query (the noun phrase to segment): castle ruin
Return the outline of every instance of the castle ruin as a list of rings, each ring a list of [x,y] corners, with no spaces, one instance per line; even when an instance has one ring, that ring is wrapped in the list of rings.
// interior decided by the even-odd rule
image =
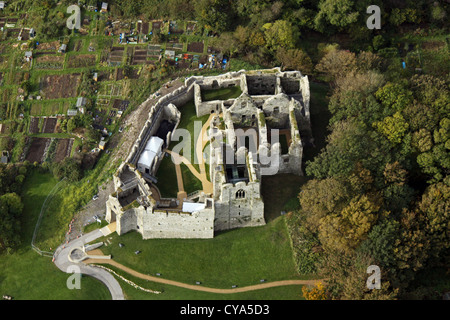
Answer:
[[[279,68],[264,70],[231,72],[217,76],[198,76],[187,78],[184,85],[173,92],[162,97],[151,109],[148,119],[125,162],[121,164],[114,177],[115,192],[110,195],[106,203],[106,220],[110,222],[117,221],[116,230],[119,235],[134,230],[140,232],[144,239],[159,238],[213,238],[216,231],[242,227],[264,225],[264,203],[261,193],[261,182],[264,176],[280,173],[303,175],[302,168],[303,145],[312,139],[309,108],[310,96],[308,77],[297,71],[281,72]],[[155,175],[180,122],[181,112],[177,109],[193,99],[197,117],[209,114],[213,116],[208,128],[209,152],[209,175],[212,186],[211,190],[201,190],[183,199],[171,198],[162,198],[159,192]],[[237,86],[241,92],[238,97],[222,100],[202,101],[202,92]]]

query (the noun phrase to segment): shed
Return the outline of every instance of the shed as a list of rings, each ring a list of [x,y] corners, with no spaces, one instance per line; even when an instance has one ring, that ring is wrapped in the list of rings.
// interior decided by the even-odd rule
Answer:
[[[86,98],[84,97],[78,97],[76,105],[76,107],[80,108],[81,107],[85,106],[86,104]]]
[[[5,1],[0,1],[0,10],[3,10],[5,7]]]
[[[138,170],[143,173],[152,174],[153,165],[158,159],[162,153],[162,149],[164,142],[162,139],[156,136],[152,136],[147,143],[144,150],[141,154],[137,164]]]
[[[102,6],[101,11],[102,13],[106,13],[108,10],[108,3],[102,2]]]
[[[175,51],[171,50],[166,50],[165,52],[165,56],[170,59],[174,59],[175,55]]]
[[[62,44],[59,49],[58,51],[61,53],[65,53],[67,49],[67,45],[66,44]]]
[[[9,160],[9,152],[4,150],[3,152],[2,150],[2,154],[0,158],[0,163],[5,164],[7,164]]]
[[[26,51],[25,53],[25,57],[26,61],[30,61],[34,58],[32,57],[33,55],[31,51]]]
[[[77,115],[78,111],[77,109],[68,109],[67,111],[67,115],[69,116],[73,116]]]
[[[104,150],[106,145],[106,140],[101,140],[99,143],[99,149]]]

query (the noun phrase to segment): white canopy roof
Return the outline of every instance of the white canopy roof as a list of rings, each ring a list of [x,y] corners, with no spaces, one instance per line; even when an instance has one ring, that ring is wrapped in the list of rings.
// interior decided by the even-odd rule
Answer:
[[[205,203],[199,203],[183,202],[182,211],[184,212],[188,212],[190,213],[201,210],[205,208]]]
[[[160,138],[155,136],[152,136],[147,143],[147,144],[138,161],[138,164],[140,164],[149,168],[151,167],[156,156],[159,156],[161,152],[161,148],[163,144],[164,141]]]
[[[152,151],[156,153],[159,153],[164,142],[162,139],[156,136],[152,136],[149,140],[146,145],[145,150]]]

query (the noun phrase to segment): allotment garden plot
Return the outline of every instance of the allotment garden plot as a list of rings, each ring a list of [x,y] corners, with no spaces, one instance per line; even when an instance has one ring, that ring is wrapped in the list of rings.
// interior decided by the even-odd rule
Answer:
[[[81,78],[80,74],[64,74],[62,75],[46,75],[41,78],[41,89],[43,92],[46,99],[70,98],[77,96],[77,89]]]
[[[82,54],[78,55],[72,55],[68,58],[67,67],[70,68],[82,68],[95,66],[96,62],[96,55],[92,54]]]
[[[60,162],[65,158],[70,156],[73,145],[73,139],[43,138],[32,137],[34,138],[29,138],[29,145],[28,149],[26,153],[25,159],[32,163],[37,162],[37,163],[48,162]]]

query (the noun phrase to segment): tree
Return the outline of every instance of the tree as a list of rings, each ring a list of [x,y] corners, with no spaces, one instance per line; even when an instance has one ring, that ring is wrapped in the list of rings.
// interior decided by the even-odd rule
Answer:
[[[391,142],[395,144],[399,144],[402,140],[403,137],[406,133],[409,127],[409,125],[402,116],[400,112],[396,112],[392,117],[387,117],[382,121],[374,123],[374,127]]]
[[[306,173],[320,179],[327,177],[346,177],[354,170],[357,163],[361,163],[362,166],[372,172],[377,173],[384,169],[384,165],[390,158],[389,150],[390,146],[383,142],[384,139],[375,132],[368,129],[365,125],[358,121],[354,120],[335,122],[331,127],[332,132],[328,137],[328,144],[314,160],[306,162]]]
[[[53,171],[54,176],[59,179],[66,178],[67,178],[68,181],[73,182],[80,180],[82,176],[82,172],[81,167],[79,162],[72,158],[68,157],[59,163],[55,164]]]
[[[325,54],[323,58],[319,62],[316,66],[316,71],[327,74],[333,81],[340,77],[344,76],[352,71],[356,70],[357,64],[357,59],[355,54],[349,51],[336,49],[337,50],[332,50]]]
[[[431,150],[433,146],[433,142],[431,133],[428,130],[424,129],[420,129],[420,130],[413,133],[412,139],[412,143],[415,149],[421,153],[427,152],[427,151]]]
[[[363,252],[358,252],[347,253],[340,251],[333,250],[328,252],[321,262],[319,269],[319,275],[326,279],[326,289],[331,299],[356,300],[395,300],[399,291],[390,289],[390,281],[382,280],[382,286],[380,290],[369,290],[367,287],[367,267],[375,263],[373,259],[370,255]],[[382,279],[386,279],[385,278],[382,269]]]
[[[98,142],[100,138],[100,133],[99,131],[92,128],[93,127],[88,127],[85,131],[85,138],[89,141],[94,142]]]
[[[20,244],[20,219],[23,209],[23,205],[20,196],[15,193],[6,193],[0,197],[0,250],[2,249],[13,248],[19,244]]]
[[[446,15],[446,11],[436,2],[431,7],[431,18],[434,20],[439,21],[443,21]]]
[[[391,217],[386,217],[388,218],[382,219],[375,225],[373,227],[367,237],[361,245],[361,251],[366,253],[372,257],[377,265],[387,270],[394,267],[396,263],[394,252],[397,237],[399,236],[400,230],[400,223]]]
[[[337,250],[346,252],[350,252],[356,248],[362,241],[366,239],[368,234],[372,227],[376,222],[379,216],[380,205],[376,204],[376,201],[371,200],[368,196],[365,195],[356,197],[350,201],[349,205],[344,208],[340,213],[329,215],[321,219],[319,229],[319,239],[327,251],[332,250]]]
[[[362,51],[358,54],[357,59],[357,66],[358,70],[363,71],[376,70],[380,69],[382,61],[381,57],[374,53],[367,51]]]
[[[432,142],[424,140],[426,137],[417,142],[424,152],[417,156],[417,162],[421,167],[423,172],[429,175],[431,178],[429,182],[433,183],[436,182],[441,181],[448,176],[450,169],[450,158],[449,154],[450,144],[450,119],[445,118],[440,121],[438,129],[434,130],[433,137],[434,143],[432,148],[430,150],[429,146]]]
[[[407,21],[406,11],[398,8],[393,8],[389,16],[389,21],[392,25],[397,26]]]
[[[354,11],[354,1],[348,0],[324,0],[319,3],[318,8],[319,10],[315,18],[315,27],[318,31],[323,32],[326,30],[327,25],[335,27],[339,30],[342,31],[344,28],[357,21],[360,12]]]
[[[446,117],[450,117],[450,92],[448,88],[448,85],[445,80],[431,75],[414,75],[410,80],[410,85],[413,89],[414,97],[420,103],[430,108],[434,113],[438,114],[441,118]]]
[[[426,218],[426,229],[428,237],[431,242],[430,249],[430,255],[439,258],[441,253],[450,248],[450,187],[444,183],[440,182],[429,186],[423,195],[421,201],[418,206],[418,209],[423,213]]]
[[[72,133],[73,131],[73,130],[77,128],[76,121],[74,118],[70,118],[67,122],[67,132]]]
[[[211,30],[211,31],[220,33],[229,30],[231,24],[231,13],[229,2],[225,0],[200,0],[195,2],[195,11],[198,22],[207,29]]]
[[[240,48],[243,48],[239,43],[237,38],[235,37],[233,33],[229,32],[223,32],[225,33],[221,33],[220,37],[213,39],[213,45],[219,49],[225,54],[230,55],[228,56],[233,57],[240,52]]]
[[[284,20],[276,20],[273,24],[269,23],[263,27],[267,30],[265,30],[265,40],[267,48],[275,53],[279,48],[292,49],[296,46],[296,44],[299,34],[297,27],[293,25],[288,21]]]
[[[400,83],[396,83],[388,82],[383,87],[379,88],[375,94],[375,97],[382,103],[385,108],[392,110],[390,114],[393,114],[394,112],[401,111],[410,103],[412,102],[412,92],[408,90],[404,84]]]
[[[285,70],[299,70],[305,74],[311,74],[313,66],[312,62],[310,58],[303,50],[299,49],[290,49],[286,50],[286,49],[282,47],[277,50],[276,55],[277,58],[280,62]]]
[[[327,300],[327,294],[326,289],[324,285],[320,280],[314,287],[308,288],[307,286],[303,286],[302,289],[302,293],[305,299],[308,300]]]
[[[439,113],[432,107],[428,105],[422,103],[415,100],[414,102],[408,105],[402,110],[402,114],[409,125],[411,131],[416,131],[424,129],[430,132],[432,132],[438,127],[439,123]]]
[[[407,171],[404,169],[398,161],[393,162],[395,163],[387,163],[385,167],[384,172],[385,183],[388,184],[392,184],[390,183],[401,185],[405,184],[406,182]]]
[[[321,219],[329,215],[339,213],[345,206],[348,202],[349,196],[349,188],[342,182],[334,178],[327,178],[321,180],[313,179],[307,182],[303,187],[298,197],[301,205],[300,214],[306,217],[306,226],[313,232],[317,232],[319,228]]]
[[[394,248],[394,258],[396,266],[391,270],[395,273],[395,277],[392,278],[393,285],[402,289],[407,288],[410,282],[414,279],[416,272],[422,269],[429,257],[430,247],[431,243],[426,234],[424,227],[424,216],[417,212],[405,209],[400,218],[400,231],[395,241]]]

